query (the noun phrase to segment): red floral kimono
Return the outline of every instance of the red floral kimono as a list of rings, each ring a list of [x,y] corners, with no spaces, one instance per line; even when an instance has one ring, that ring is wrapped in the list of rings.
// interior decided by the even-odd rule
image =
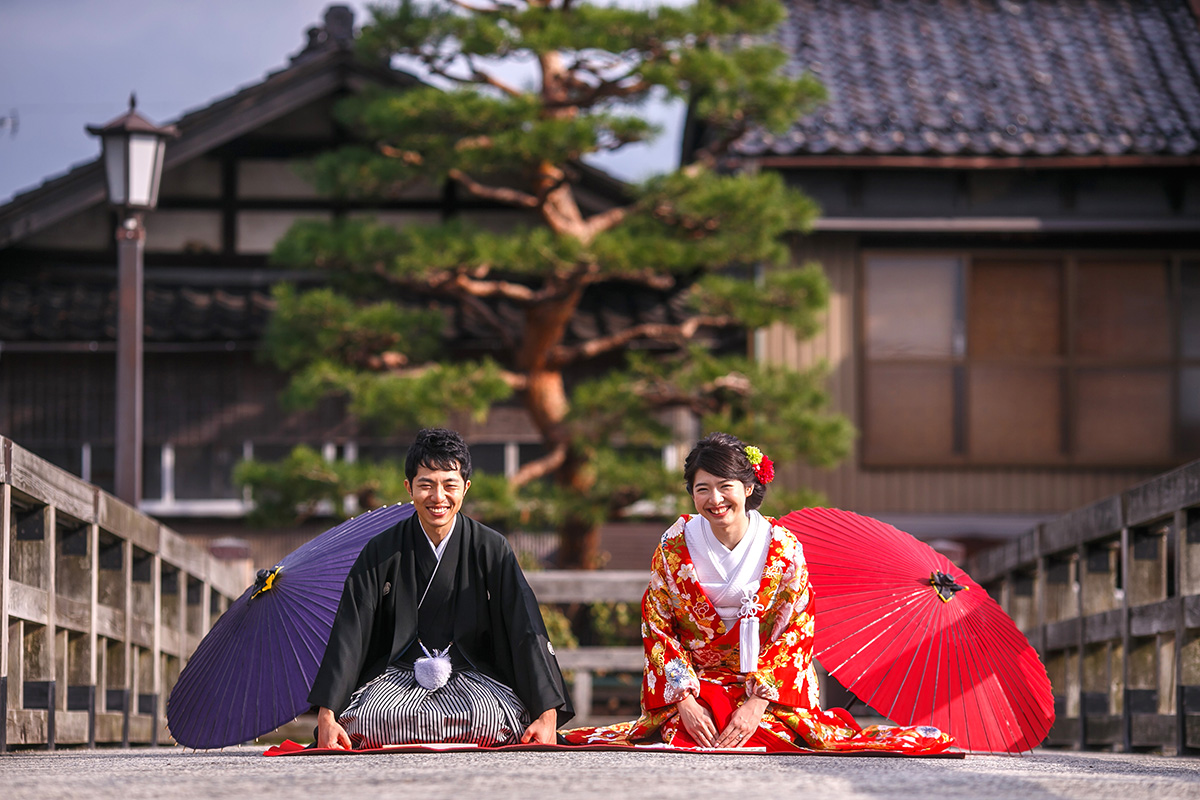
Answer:
[[[642,601],[642,631],[645,659],[641,698],[642,714],[637,720],[599,728],[579,728],[562,733],[573,744],[602,743],[629,744],[658,741],[686,746],[692,744],[675,707],[687,692],[694,694],[715,714],[718,730],[749,693],[771,701],[758,729],[746,746],[765,746],[770,750],[881,750],[914,753],[932,753],[947,749],[953,742],[950,736],[933,727],[858,726],[844,709],[827,711],[820,709],[818,681],[813,662],[814,597],[800,543],[791,532],[769,519],[771,538],[755,604],[759,618],[760,652],[757,670],[741,675],[737,625],[728,630],[701,587],[684,535],[687,514],[666,531],[654,555],[649,586]]]

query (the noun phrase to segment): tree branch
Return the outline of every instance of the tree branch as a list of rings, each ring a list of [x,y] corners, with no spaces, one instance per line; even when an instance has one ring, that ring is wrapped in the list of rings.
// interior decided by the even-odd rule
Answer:
[[[535,300],[536,296],[533,290],[524,285],[507,281],[493,280],[480,280],[472,278],[464,273],[457,273],[446,283],[462,291],[457,296],[468,296],[476,298],[502,297],[522,304],[526,304]]]
[[[598,265],[590,262],[578,263],[570,272],[557,272],[547,277],[541,289],[533,295],[533,302],[537,303],[564,298],[576,293],[581,294],[583,289],[596,282],[601,270]]]
[[[419,152],[401,149],[379,142],[376,146],[382,154],[390,158],[394,158],[400,160],[409,165],[421,165],[424,161],[423,157]]]
[[[643,286],[650,289],[661,291],[668,291],[676,287],[677,282],[674,276],[667,274],[659,274],[649,270],[629,273],[616,273],[608,276],[603,280],[631,283]],[[600,283],[600,280],[593,280],[592,283]]]
[[[616,207],[594,215],[585,221],[585,243],[590,243],[599,234],[615,227],[625,219],[631,211],[631,207]]]
[[[502,81],[495,76],[477,68],[470,56],[464,55],[470,71],[470,76],[457,75],[449,71],[449,66],[453,64],[453,59],[446,59],[435,53],[423,53],[416,56],[432,74],[444,78],[457,84],[468,85],[488,85],[498,89],[510,97],[520,97],[523,93],[518,89]]]
[[[516,88],[506,83],[490,73],[485,72],[478,68],[473,58],[468,55],[466,59],[472,75],[472,82],[488,85],[498,89],[505,94],[514,98],[522,96],[522,92]]]
[[[448,172],[450,178],[461,184],[473,194],[479,197],[492,200],[514,206],[528,208],[537,208],[539,204],[538,198],[525,192],[505,187],[499,187],[482,184],[471,178],[459,169],[453,169]]]
[[[536,299],[534,292],[528,287],[521,284],[506,281],[484,280],[473,278],[464,270],[458,271],[443,270],[426,276],[422,281],[390,274],[382,263],[377,263],[371,273],[391,285],[411,290],[421,290],[437,294],[442,294],[460,299],[469,296],[481,298],[486,297],[502,297],[521,304],[526,304]],[[486,274],[486,268],[476,268],[475,273]]]
[[[604,81],[594,87],[590,87],[589,91],[573,96],[571,105],[591,106],[602,100],[612,98],[624,98],[644,93],[653,86],[648,81],[640,80],[631,84],[622,82],[628,78]]]
[[[506,383],[511,388],[515,391],[524,391],[528,386],[528,378],[526,375],[506,370],[502,370],[500,376]]]
[[[562,443],[555,446],[551,452],[544,456],[521,467],[510,481],[510,486],[518,488],[543,477],[557,470],[565,461],[568,450],[566,443]]]
[[[667,340],[684,343],[693,337],[698,329],[703,326],[714,327],[726,327],[737,323],[734,318],[726,316],[697,316],[677,325],[657,323],[647,323],[633,326],[610,336],[591,340],[572,347],[557,347],[548,362],[556,369],[575,362],[595,357],[624,347],[633,341],[641,339],[652,339]]]
[[[636,382],[630,386],[630,392],[647,401],[656,409],[679,407],[687,408],[699,416],[712,412],[720,406],[714,395],[720,389],[744,396],[750,394],[753,388],[747,376],[737,372],[732,372],[703,385],[694,393],[686,393],[663,383]]]
[[[478,297],[469,294],[462,297],[464,307],[468,308],[487,324],[499,337],[504,348],[510,350],[515,348],[516,343],[510,326],[505,324],[491,308]]]
[[[730,145],[744,134],[748,129],[748,124],[741,123],[732,127],[723,135],[715,139],[706,146],[697,150],[693,155],[696,164],[702,164],[710,168],[715,166],[717,162],[717,156],[727,151]]]
[[[448,0],[449,3],[470,12],[480,14],[493,14],[498,13],[500,9],[495,6],[489,8],[485,8],[472,5],[461,0]]]

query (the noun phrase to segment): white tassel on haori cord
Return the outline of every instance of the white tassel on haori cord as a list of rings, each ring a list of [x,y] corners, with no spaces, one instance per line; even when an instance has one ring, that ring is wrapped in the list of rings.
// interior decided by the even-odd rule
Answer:
[[[450,645],[440,651],[434,650],[432,653],[418,640],[425,657],[416,659],[414,666],[414,676],[418,684],[430,692],[436,691],[446,684],[452,672],[452,665],[448,654]]]
[[[757,600],[756,594],[752,588],[746,588],[739,613],[741,618],[739,628],[740,673],[749,673],[757,670],[758,664],[760,643],[758,614],[765,609]]]

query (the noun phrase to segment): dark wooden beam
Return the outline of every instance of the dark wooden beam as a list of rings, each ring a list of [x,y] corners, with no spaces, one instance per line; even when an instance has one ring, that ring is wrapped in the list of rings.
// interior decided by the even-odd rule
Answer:
[[[1200,166],[1200,156],[1160,156],[1156,155],[1011,157],[985,156],[911,156],[889,155],[799,155],[795,156],[768,156],[741,159],[742,164],[774,169],[804,168],[837,169],[852,168],[885,169],[1092,169],[1100,168],[1189,167]]]

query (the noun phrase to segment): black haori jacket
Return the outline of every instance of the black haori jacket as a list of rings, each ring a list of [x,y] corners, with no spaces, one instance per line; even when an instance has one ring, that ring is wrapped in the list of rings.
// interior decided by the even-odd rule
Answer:
[[[441,648],[450,640],[456,665],[462,659],[479,671],[512,688],[534,719],[548,709],[558,709],[558,728],[575,715],[536,600],[506,539],[500,534],[460,513],[419,622],[424,637],[436,638],[429,648]],[[434,557],[416,514],[369,540],[349,572],[331,632],[331,636],[308,699],[313,706],[324,706],[339,714],[347,708],[353,691],[382,674],[389,664],[411,654],[418,635],[418,606],[427,583],[418,576],[427,575]],[[431,606],[434,626],[453,630],[429,631]],[[456,564],[454,576],[444,568]]]

